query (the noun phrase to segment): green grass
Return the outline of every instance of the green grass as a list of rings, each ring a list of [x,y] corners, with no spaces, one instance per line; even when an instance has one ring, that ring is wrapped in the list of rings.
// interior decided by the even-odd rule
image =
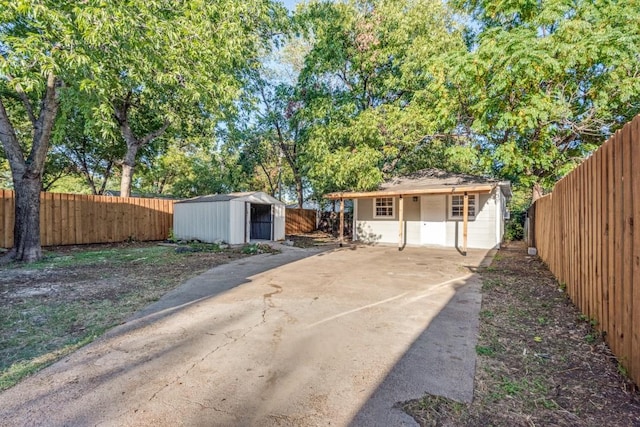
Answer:
[[[98,264],[112,264],[115,266],[133,262],[143,262],[147,264],[157,264],[170,262],[184,256],[184,253],[177,253],[175,247],[161,246],[151,246],[147,247],[117,248],[112,248],[101,250],[92,250],[73,252],[68,252],[61,254],[45,251],[43,259],[34,263],[26,264],[11,264],[5,268],[21,268],[29,270],[37,270],[51,268],[58,268],[84,266]],[[196,242],[181,246],[191,249],[186,252],[221,252],[219,245]]]
[[[13,386],[22,380],[22,379],[35,373],[94,340],[98,335],[88,336],[84,339],[79,341],[74,344],[69,344],[58,349],[14,363],[7,368],[0,371],[0,391],[5,390]]]
[[[33,300],[19,304],[9,311],[8,316],[4,317],[0,325],[0,391],[10,387],[25,377],[92,341],[110,328],[119,324],[130,315],[153,300],[145,292],[133,291],[121,296],[117,302],[106,299],[91,301],[61,302],[42,305],[39,301]]]
[[[221,252],[219,246],[196,243],[189,245],[187,253],[177,253],[174,247],[151,245],[144,247],[126,247],[46,253],[44,259],[36,263],[7,265],[0,268],[0,273],[19,270],[37,271],[41,281],[50,280],[42,276],[50,273],[53,281],[65,278],[68,270],[82,268],[83,285],[90,294],[93,290],[104,291],[86,295],[81,291],[62,290],[50,296],[39,295],[16,297],[6,300],[0,320],[0,391],[11,387],[25,377],[34,373],[95,339],[114,326],[121,323],[136,311],[156,300],[169,290],[207,265],[195,258],[189,263],[186,259],[196,252]],[[101,289],[92,289],[100,280],[107,280]],[[110,278],[117,274],[117,279]]]
[[[495,350],[491,347],[487,346],[483,346],[477,345],[476,348],[476,352],[478,355],[485,356],[492,356],[495,354]]]
[[[153,260],[161,259],[165,256],[175,252],[172,248],[157,246],[158,247],[138,248],[118,248],[102,250],[82,251],[76,253],[70,252],[59,254],[45,251],[42,260],[27,265],[17,264],[8,265],[8,268],[19,268],[27,270],[38,270],[50,268],[58,268],[82,266],[108,263],[117,265],[137,261],[143,261],[154,262]]]
[[[33,300],[14,306],[2,320],[0,327],[0,390],[9,388],[25,377],[54,362],[65,355],[90,342],[119,320],[120,316],[116,315],[113,310],[106,307],[102,301],[98,304],[65,303],[55,304],[43,304]],[[75,331],[78,325],[86,325]]]

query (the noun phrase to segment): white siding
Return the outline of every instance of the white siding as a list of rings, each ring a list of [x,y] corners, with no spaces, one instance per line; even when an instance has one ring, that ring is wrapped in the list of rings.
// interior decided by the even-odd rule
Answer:
[[[395,207],[394,218],[373,218],[373,199],[358,199],[354,209],[355,216],[356,216],[354,232],[357,240],[367,243],[390,243],[397,244],[399,237],[398,211],[399,205],[399,199],[395,198]],[[411,245],[420,245],[420,204],[419,199],[413,202],[413,197],[409,196],[404,198],[404,207],[403,214],[405,221],[405,243]]]
[[[498,187],[492,194],[483,194],[479,195],[479,199],[478,212],[474,220],[468,221],[468,242],[467,246],[470,248],[495,248],[499,242],[496,242],[496,224],[495,220],[496,210],[495,191],[500,191]],[[455,247],[461,248],[463,241],[463,220],[456,221],[450,220],[446,222],[447,230],[447,235],[446,246]],[[447,210],[449,205],[449,201],[447,201]]]
[[[213,243],[217,240],[229,241],[229,237],[228,233],[229,229],[229,202],[222,202],[208,203],[204,202],[202,203],[176,203],[174,206],[174,213],[173,228],[174,236],[179,239],[190,240],[196,239],[205,242]]]
[[[463,222],[448,219],[448,211],[450,207],[449,195],[430,195],[420,197],[420,202],[414,202],[412,197],[405,197],[405,215],[406,223],[405,227],[406,245],[428,245],[454,247],[462,248],[463,232]],[[502,197],[497,194],[501,191],[498,186],[493,193],[478,195],[478,211],[475,219],[468,222],[468,240],[467,247],[472,248],[493,248],[499,245],[503,233],[502,206]],[[355,204],[354,235],[357,240],[368,243],[379,243],[398,244],[398,219],[373,219],[373,199],[358,199]]]

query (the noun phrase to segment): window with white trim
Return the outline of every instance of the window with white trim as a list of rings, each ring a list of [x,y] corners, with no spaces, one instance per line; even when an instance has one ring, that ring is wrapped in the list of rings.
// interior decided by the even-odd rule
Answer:
[[[449,199],[449,219],[459,220],[463,220],[464,195],[452,195]],[[468,219],[471,220],[475,219],[476,214],[477,210],[477,204],[478,198],[477,194],[468,194]]]
[[[395,214],[395,198],[391,197],[381,197],[379,198],[374,198],[374,205],[373,203],[374,210],[373,214],[374,218],[394,218]]]

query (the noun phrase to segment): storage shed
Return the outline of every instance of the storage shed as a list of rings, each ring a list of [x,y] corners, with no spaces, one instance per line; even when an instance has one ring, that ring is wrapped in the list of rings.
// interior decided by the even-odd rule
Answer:
[[[283,240],[285,236],[285,205],[273,197],[263,192],[244,192],[203,196],[185,200],[175,203],[174,208],[173,233],[177,239],[191,240],[195,239],[210,243],[221,241],[231,244],[238,244],[247,243],[253,240]]]

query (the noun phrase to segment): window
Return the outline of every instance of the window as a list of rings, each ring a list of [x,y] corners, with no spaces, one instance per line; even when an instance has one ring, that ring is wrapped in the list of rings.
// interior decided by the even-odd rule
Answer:
[[[383,197],[379,198],[374,198],[374,210],[373,214],[374,218],[394,218],[395,199],[392,197]]]
[[[452,195],[450,198],[450,204],[449,215],[450,219],[463,219],[464,195]],[[471,220],[475,218],[477,207],[477,200],[478,198],[476,194],[468,194],[468,218]]]

